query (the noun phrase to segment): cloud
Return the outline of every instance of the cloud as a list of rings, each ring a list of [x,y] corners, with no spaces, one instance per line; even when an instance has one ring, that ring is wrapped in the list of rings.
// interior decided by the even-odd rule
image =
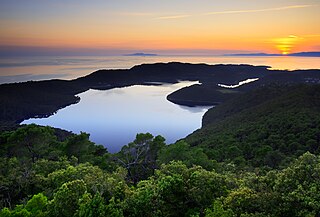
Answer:
[[[128,16],[143,17],[147,16],[151,16],[155,15],[151,13],[139,12],[121,12],[123,13],[119,13],[119,15]]]
[[[195,15],[188,14],[178,15],[164,16],[156,17],[155,19],[167,20],[172,19],[178,19],[185,18],[193,16],[204,16],[211,15],[230,14],[251,13],[264,12],[275,11],[279,11],[295,9],[299,9],[311,7],[316,5],[292,5],[288,6],[272,8],[257,9],[243,10],[232,10],[220,11],[208,12],[200,14],[193,14]]]
[[[172,16],[163,16],[155,18],[157,19],[164,19],[162,20],[167,19],[177,19],[189,17],[192,15],[174,15]]]
[[[220,11],[210,12],[203,14],[206,15],[211,15],[228,14],[247,13],[254,13],[261,12],[276,11],[287,10],[294,9],[305,8],[315,6],[313,5],[292,5],[290,6],[281,7],[271,8],[260,9],[242,10],[238,10]]]

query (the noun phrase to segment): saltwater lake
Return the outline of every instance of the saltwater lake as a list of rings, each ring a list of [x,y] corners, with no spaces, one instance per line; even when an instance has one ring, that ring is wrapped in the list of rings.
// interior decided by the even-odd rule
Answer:
[[[62,109],[55,114],[47,118],[25,120],[24,124],[35,123],[41,125],[47,125],[60,128],[77,133],[82,132],[90,133],[90,139],[95,143],[104,145],[111,152],[119,151],[121,147],[134,140],[136,134],[149,132],[155,135],[163,135],[166,139],[167,143],[171,143],[190,134],[201,126],[202,117],[209,107],[185,107],[176,105],[166,100],[166,96],[176,90],[196,82],[182,82],[178,84],[164,84],[160,86],[142,86],[138,85],[129,87],[102,91],[92,90],[79,94],[81,99],[79,103]],[[129,68],[135,65],[143,63],[168,62],[174,61],[194,63],[223,64],[241,64],[268,65],[275,69],[297,69],[320,68],[319,58],[301,57],[209,57],[171,56],[137,57],[119,56],[117,57],[38,57],[20,58],[0,59],[0,83],[6,83],[57,78],[62,79],[71,79],[86,75],[96,70],[101,69]]]
[[[166,100],[166,96],[170,93],[182,87],[191,85],[198,82],[182,82],[178,84],[164,84],[160,86],[143,86],[139,85],[123,88],[117,88],[103,91],[97,90],[89,90],[79,95],[81,99],[79,103],[60,110],[54,115],[47,118],[35,119],[30,119],[23,122],[25,124],[35,123],[41,125],[47,125],[68,130],[77,133],[82,131],[90,133],[90,140],[98,144],[101,144],[108,148],[108,152],[116,152],[120,150],[122,146],[134,140],[137,133],[144,133],[149,132],[154,135],[161,135],[166,138],[166,143],[172,143],[179,139],[184,137],[200,127],[203,114],[207,111],[209,107],[188,107],[176,105]]]

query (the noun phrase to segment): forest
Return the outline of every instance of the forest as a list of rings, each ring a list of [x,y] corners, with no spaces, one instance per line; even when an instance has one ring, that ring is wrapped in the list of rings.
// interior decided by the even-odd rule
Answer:
[[[22,125],[15,129],[0,132],[0,216],[93,216],[155,216],[222,217],[303,216],[316,217],[320,215],[320,85],[279,85],[273,84],[244,93],[209,110],[203,118],[202,128],[173,144],[167,145],[162,135],[154,136],[149,133],[137,134],[136,139],[122,148],[120,152],[111,154],[103,146],[92,143],[88,133],[74,134],[49,127],[33,125]]]

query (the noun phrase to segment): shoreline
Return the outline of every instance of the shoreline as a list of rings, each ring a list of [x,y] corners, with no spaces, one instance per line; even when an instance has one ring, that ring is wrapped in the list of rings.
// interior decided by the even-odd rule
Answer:
[[[0,127],[5,128],[9,127],[29,118],[50,116],[60,109],[79,102],[77,95],[89,89],[108,90],[106,89],[119,88],[135,85],[161,85],[161,83],[176,83],[182,80],[199,81],[201,84],[180,89],[168,95],[167,99],[176,104],[193,106],[198,105],[215,105],[226,100],[237,94],[227,94],[215,87],[218,83],[233,84],[252,77],[260,79],[252,84],[246,84],[236,89],[240,92],[245,92],[262,85],[266,85],[270,83],[304,83],[310,78],[316,83],[320,83],[320,70],[295,70],[291,71],[281,70],[271,70],[267,67],[262,66],[244,65],[236,65],[232,64],[226,65],[221,64],[215,65],[172,62],[170,63],[165,63],[143,64],[135,66],[130,69],[108,70],[98,70],[88,75],[71,80],[61,80],[57,79],[6,84],[0,84]],[[178,97],[177,93],[184,93],[182,97]],[[205,96],[213,96],[210,98],[202,98]]]

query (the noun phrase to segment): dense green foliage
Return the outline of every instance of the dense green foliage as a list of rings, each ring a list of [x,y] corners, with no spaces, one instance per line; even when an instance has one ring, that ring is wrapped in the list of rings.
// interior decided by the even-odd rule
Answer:
[[[316,154],[320,153],[320,85],[309,86],[305,85],[293,86],[279,86],[275,85],[259,89],[248,93],[227,102],[208,111],[203,118],[203,127],[199,130],[187,137],[186,140],[191,146],[195,146],[203,148],[208,157],[219,162],[231,162],[243,167],[258,167],[267,166],[273,168],[286,165],[295,158],[308,151]]]
[[[154,137],[149,133],[144,134],[137,134],[136,139],[132,142],[127,145],[123,146],[120,152],[115,155],[118,163],[127,169],[128,175],[128,179],[136,184],[140,180],[147,178],[154,173],[154,169],[158,168],[156,161],[158,157],[158,151],[165,147],[165,139],[160,136]]]
[[[90,142],[88,134],[61,136],[61,132],[53,128],[33,125],[22,126],[15,130],[0,133],[0,217],[23,216],[63,216],[89,217],[104,216],[184,216],[189,217],[204,216],[208,217],[297,216],[306,216],[315,217],[320,216],[320,160],[319,151],[320,126],[319,101],[320,91],[318,86],[298,86],[289,88],[268,87],[235,99],[208,112],[204,118],[204,127],[187,138],[167,146],[163,137],[149,134],[138,134],[133,142],[123,147],[119,153],[111,154],[103,147]]]
[[[136,186],[132,186],[126,182],[125,177],[126,171],[119,169],[111,174],[89,164],[80,164],[76,166],[69,166],[65,169],[59,169],[47,175],[37,173],[38,180],[34,180],[33,183],[24,183],[28,185],[42,185],[41,193],[37,193],[25,202],[21,201],[22,205],[12,206],[13,209],[4,208],[0,211],[0,216],[317,216],[320,212],[320,181],[320,157],[312,154],[306,153],[293,162],[286,168],[282,170],[272,170],[264,175],[260,175],[256,173],[244,172],[239,176],[232,173],[219,173],[214,170],[208,171],[199,166],[188,167],[181,162],[172,162],[155,171],[154,175],[147,179],[139,182]]]

